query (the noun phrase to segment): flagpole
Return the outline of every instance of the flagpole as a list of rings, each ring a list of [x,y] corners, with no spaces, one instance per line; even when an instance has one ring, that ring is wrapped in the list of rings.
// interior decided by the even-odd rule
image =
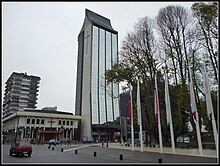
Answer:
[[[200,129],[198,119],[199,121],[198,113],[196,113],[196,118],[197,120],[194,119],[196,126],[197,133],[197,137],[199,149],[199,154],[202,155],[203,155],[203,151],[202,147],[201,138]]]
[[[172,153],[175,154],[175,148],[174,135],[173,129],[172,118],[170,120],[170,125],[171,139],[172,149]],[[171,118],[171,113],[170,116]]]
[[[189,70],[188,68],[189,72],[189,80],[191,80],[189,83],[190,83],[190,103],[193,115],[194,114],[196,114],[196,117],[193,117],[196,127],[197,137],[198,144],[199,150],[199,154],[202,155],[203,155],[202,145],[201,141],[201,137],[199,123],[199,119],[197,110],[196,105],[194,92],[193,87],[192,81],[191,78],[192,78],[191,75],[191,71],[189,66],[188,65]]]
[[[214,115],[212,102],[210,92],[208,87],[208,83],[207,79],[206,74],[205,62],[203,62],[204,69],[203,74],[204,91],[205,93],[206,101],[207,113],[209,121],[210,119],[210,113],[211,115],[211,120],[213,129],[214,137],[214,138],[217,154],[218,157],[218,136],[216,124]]]
[[[171,140],[172,148],[172,153],[175,154],[175,143],[174,138],[173,125],[172,121],[171,108],[170,103],[169,92],[168,81],[166,69],[166,59],[165,62],[165,100],[166,104],[167,116],[167,123],[169,123],[170,127]]]
[[[141,147],[141,152],[143,152],[143,137],[142,124],[141,109],[140,94],[140,90],[139,81],[137,78],[137,107],[138,119],[138,123],[140,128],[140,132],[139,136]]]
[[[155,86],[156,90],[155,94],[156,92],[155,96],[156,94],[155,101],[155,113],[157,113],[158,121],[158,125],[159,139],[160,149],[160,153],[163,153],[163,149],[162,138],[161,126],[160,122],[160,118],[159,103],[158,92],[157,88],[157,84],[156,73],[155,75]]]
[[[141,148],[141,152],[143,152],[143,137],[142,124],[141,120],[140,121],[140,135],[141,139],[140,137]],[[140,117],[141,118],[141,114]]]
[[[214,113],[212,113],[212,123],[214,135],[214,139],[216,147],[217,157],[218,155],[218,149],[219,151],[218,142],[218,135],[217,131],[216,124],[214,116]]]
[[[132,151],[134,151],[134,132],[133,119],[133,110],[132,106],[133,108],[132,103],[132,91],[131,84],[129,84],[130,94],[130,95],[131,109],[130,107],[131,111],[131,131],[132,145]]]

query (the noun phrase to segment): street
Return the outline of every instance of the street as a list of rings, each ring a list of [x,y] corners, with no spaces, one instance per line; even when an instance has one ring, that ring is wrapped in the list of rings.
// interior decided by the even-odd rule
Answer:
[[[173,155],[174,154],[163,154],[152,152],[146,152],[134,151],[122,149],[111,148],[111,144],[109,144],[109,147],[102,147],[101,144],[72,144],[71,146],[63,145],[52,146],[48,149],[48,144],[44,145],[33,145],[33,152],[31,157],[23,156],[9,156],[9,151],[10,145],[5,145],[4,143],[2,150],[3,154],[2,155],[2,164],[11,163],[18,164],[25,163],[56,164],[61,164],[59,163],[67,164],[80,163],[80,164],[84,163],[88,164],[91,163],[95,163],[99,164],[104,163],[134,163],[132,164],[139,163],[137,164],[143,163],[147,164],[148,163],[156,163],[160,162],[165,163],[175,163],[179,164],[186,163],[217,163],[217,159],[212,157],[206,157],[181,155],[177,154]],[[63,152],[60,151],[63,147]]]

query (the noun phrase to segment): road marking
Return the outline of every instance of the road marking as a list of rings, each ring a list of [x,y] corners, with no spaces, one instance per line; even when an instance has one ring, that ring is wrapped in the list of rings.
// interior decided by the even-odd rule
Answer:
[[[85,148],[91,146],[97,146],[93,144],[89,144],[91,145],[86,145],[79,147],[69,149],[63,150],[63,152],[72,151],[73,150],[77,150],[83,148]]]

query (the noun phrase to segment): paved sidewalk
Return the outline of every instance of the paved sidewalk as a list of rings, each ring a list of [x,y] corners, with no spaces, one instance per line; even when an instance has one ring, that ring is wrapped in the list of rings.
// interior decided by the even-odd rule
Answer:
[[[200,156],[199,153],[199,149],[195,149],[187,148],[189,149],[183,148],[175,148],[176,154],[186,155],[191,156]],[[108,143],[108,146],[111,148],[116,148],[121,149],[132,150],[132,147],[130,146],[126,146],[122,143]],[[202,156],[206,157],[210,157],[217,158],[217,155],[216,150],[207,149],[203,149],[203,154]],[[160,152],[160,148],[156,147],[146,147],[144,144],[143,151],[152,152]],[[163,153],[172,154],[172,148],[170,147],[163,147]],[[136,151],[140,151],[141,149],[141,147],[136,147],[135,145],[134,150]]]

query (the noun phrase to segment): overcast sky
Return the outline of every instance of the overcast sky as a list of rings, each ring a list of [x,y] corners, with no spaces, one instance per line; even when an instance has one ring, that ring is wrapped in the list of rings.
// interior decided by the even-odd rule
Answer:
[[[77,62],[77,57],[78,47],[77,38],[83,24],[86,8],[107,18],[110,19],[112,27],[118,32],[119,45],[128,31],[132,31],[134,25],[138,20],[140,18],[147,16],[153,18],[157,15],[159,9],[168,5],[180,5],[189,9],[194,2],[122,2],[118,3],[114,2],[93,2],[51,3],[33,3],[22,2],[18,3],[3,3],[2,8],[3,28],[2,32],[3,36],[2,66],[2,101],[5,87],[5,83],[11,74],[14,72],[24,73],[25,71],[29,75],[39,76],[41,79],[38,95],[37,108],[42,108],[46,106],[57,106],[59,111],[63,111],[75,113],[75,97]]]

